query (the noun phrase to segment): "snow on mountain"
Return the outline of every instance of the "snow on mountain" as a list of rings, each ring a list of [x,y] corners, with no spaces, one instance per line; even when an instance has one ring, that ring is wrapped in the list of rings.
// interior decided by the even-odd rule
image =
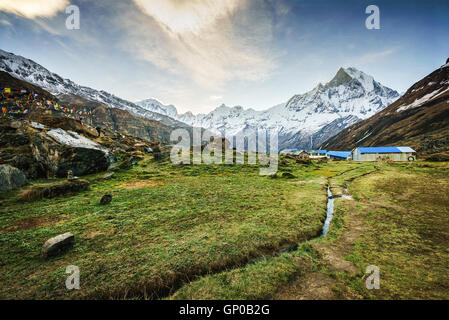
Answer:
[[[276,130],[279,134],[279,144],[281,148],[310,148],[321,143],[350,125],[367,118],[382,110],[400,97],[399,93],[376,82],[374,78],[354,68],[341,68],[333,79],[325,85],[320,84],[308,93],[293,96],[287,103],[281,104],[264,111],[257,111],[250,109],[245,110],[241,106],[231,107],[223,105],[208,114],[200,114],[196,116],[190,113],[183,114],[176,117],[178,120],[194,126],[202,127],[218,134],[224,134],[234,135],[254,129]]]
[[[105,91],[100,91],[87,87],[79,85],[68,79],[64,79],[58,75],[51,72],[37,63],[29,59],[4,51],[0,49],[0,70],[8,73],[14,77],[33,84],[44,89],[58,97],[65,95],[71,95],[78,96],[116,108],[128,111],[133,114],[152,120],[159,121],[170,126],[178,126],[183,125],[173,119],[173,118],[161,113],[143,108],[135,104],[115,96]]]
[[[321,147],[326,149],[347,150],[362,146],[366,147],[375,146],[395,145],[410,146],[422,155],[449,151],[449,58],[445,64],[411,86],[400,98],[383,110],[371,117],[347,128],[323,143]]]
[[[79,85],[68,79],[64,79],[31,60],[0,50],[0,71],[4,71],[19,79],[29,82],[42,88],[57,96],[74,95],[128,111],[135,115],[158,121],[172,127],[183,127],[187,125],[204,128],[216,134],[227,135],[234,135],[256,129],[275,130],[279,133],[279,147],[284,148],[308,148],[318,145],[348,126],[373,115],[385,108],[400,96],[397,92],[378,83],[370,76],[354,68],[340,68],[334,78],[326,84],[320,84],[312,90],[306,93],[293,96],[288,102],[280,104],[263,111],[258,111],[251,109],[245,109],[241,106],[231,107],[223,105],[207,114],[194,115],[190,112],[179,114],[173,105],[166,105],[155,99],[149,99],[134,103],[122,99],[104,91],[100,91]]]
[[[165,105],[156,99],[152,98],[134,103],[139,106],[140,106],[146,110],[154,112],[168,116],[173,118],[177,118],[176,117],[178,113],[176,108],[172,105]]]

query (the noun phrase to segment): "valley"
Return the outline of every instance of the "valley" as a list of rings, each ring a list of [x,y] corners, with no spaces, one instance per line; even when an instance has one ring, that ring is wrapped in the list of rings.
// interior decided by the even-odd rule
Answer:
[[[221,106],[207,115],[179,114],[173,105],[165,106],[153,98],[136,104],[63,79],[30,60],[0,51],[0,85],[2,89],[2,117],[0,121],[0,283],[0,299],[108,299],[187,300],[258,299],[300,300],[319,299],[448,299],[449,281],[447,274],[449,223],[447,214],[449,162],[447,135],[448,63],[416,83],[402,96],[355,68],[340,68],[332,80],[266,111]],[[257,128],[275,130],[279,137],[276,161],[263,162],[258,154],[249,149],[255,140],[247,141],[248,150],[207,140],[209,136],[252,133]],[[380,146],[388,144],[409,145],[418,151],[402,148],[414,154],[409,162],[394,162],[386,155],[365,163],[332,158],[331,154],[341,154],[362,146]],[[173,161],[171,135],[180,128],[187,137],[187,155],[203,154],[203,162]],[[66,290],[67,266],[76,266],[81,272],[80,290]],[[219,148],[234,160],[227,164],[206,164],[213,148]],[[380,271],[380,287],[369,290],[370,267]],[[191,133],[206,137],[197,145],[191,145]],[[318,144],[329,150],[348,150],[344,152],[309,151]],[[58,239],[68,248],[47,250]],[[260,175],[267,168],[277,171],[268,175]],[[295,149],[282,153],[284,148],[305,148],[308,152]]]

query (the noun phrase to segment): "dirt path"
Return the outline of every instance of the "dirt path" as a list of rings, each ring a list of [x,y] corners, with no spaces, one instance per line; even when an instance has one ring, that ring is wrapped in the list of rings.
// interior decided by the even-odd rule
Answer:
[[[339,205],[345,206],[347,211],[346,224],[340,236],[335,240],[331,242],[325,241],[315,242],[311,244],[313,249],[318,252],[322,265],[328,272],[318,271],[299,277],[280,289],[274,297],[274,299],[285,300],[318,300],[341,299],[362,299],[363,297],[353,292],[349,292],[339,287],[338,296],[334,289],[338,284],[337,280],[328,273],[337,272],[345,273],[351,276],[356,276],[361,272],[352,262],[345,259],[353,250],[354,243],[359,239],[363,231],[363,220],[365,210],[356,210],[357,201],[339,198]],[[365,174],[351,179],[346,185],[346,187],[352,182],[357,179],[367,176],[369,174]],[[369,173],[379,172],[378,170]]]
[[[339,238],[332,243],[324,242],[320,242],[312,243],[312,248],[318,252],[324,267],[330,272],[342,272],[355,277],[360,271],[352,262],[344,258],[352,252],[354,242],[359,238],[362,233],[363,229],[362,221],[363,217],[361,213],[355,210],[355,201],[347,200],[339,200],[341,201],[352,202],[349,204],[351,213],[348,219],[348,224]],[[332,277],[327,273],[317,271],[298,278],[279,290],[274,299],[287,300],[323,300],[344,298],[355,299],[363,298],[353,293],[348,292],[344,292],[342,296],[335,293],[333,289],[338,283],[336,279]]]

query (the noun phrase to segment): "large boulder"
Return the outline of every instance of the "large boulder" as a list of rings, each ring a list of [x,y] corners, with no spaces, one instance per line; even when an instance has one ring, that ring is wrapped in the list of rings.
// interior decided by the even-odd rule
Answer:
[[[14,189],[19,188],[27,184],[27,179],[23,172],[16,168],[8,165],[0,165],[0,192],[8,191]]]
[[[73,131],[67,131],[59,128],[48,131],[47,135],[54,139],[63,146],[59,149],[57,162],[58,162],[57,176],[62,177],[66,176],[68,170],[72,170],[74,175],[84,175],[107,170],[109,165],[108,150],[97,143]]]
[[[58,164],[58,169],[56,173],[57,177],[66,177],[69,170],[71,170],[75,176],[80,176],[99,172],[108,170],[109,164],[109,160],[107,156],[103,151],[95,149],[81,148],[72,148],[68,147],[62,149],[59,155]]]
[[[67,131],[60,128],[52,129],[37,122],[17,121],[11,121],[7,119],[0,119],[0,163],[10,165],[19,169],[30,179],[58,177],[67,177],[67,171],[72,170],[74,175],[79,176],[95,173],[107,170],[111,161],[111,155],[108,149],[87,137],[74,131]]]

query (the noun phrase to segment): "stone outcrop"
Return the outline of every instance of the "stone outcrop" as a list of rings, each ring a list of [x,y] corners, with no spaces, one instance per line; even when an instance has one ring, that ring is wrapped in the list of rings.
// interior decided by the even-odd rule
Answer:
[[[85,137],[73,131],[66,131],[62,129],[51,129],[45,126],[33,124],[25,121],[13,121],[3,120],[0,124],[0,140],[1,144],[0,153],[0,163],[4,164],[8,164],[22,170],[29,179],[57,177],[67,177],[67,171],[72,170],[74,175],[80,176],[107,170],[111,160],[107,149]],[[49,134],[57,130],[58,136]]]
[[[124,137],[109,128],[103,128],[101,137],[99,137],[95,130],[72,119],[44,116],[31,119],[16,120],[9,118],[0,119],[0,164],[6,164],[18,168],[30,179],[61,177],[67,177],[67,173],[70,169],[75,177],[106,171],[116,165],[116,159],[121,159],[123,164],[119,164],[119,168],[128,168],[140,161],[147,149],[159,150],[159,143],[154,143],[130,136]]]
[[[8,165],[0,165],[0,192],[8,191],[14,189],[19,188],[27,184],[27,179],[23,172],[16,168]]]

